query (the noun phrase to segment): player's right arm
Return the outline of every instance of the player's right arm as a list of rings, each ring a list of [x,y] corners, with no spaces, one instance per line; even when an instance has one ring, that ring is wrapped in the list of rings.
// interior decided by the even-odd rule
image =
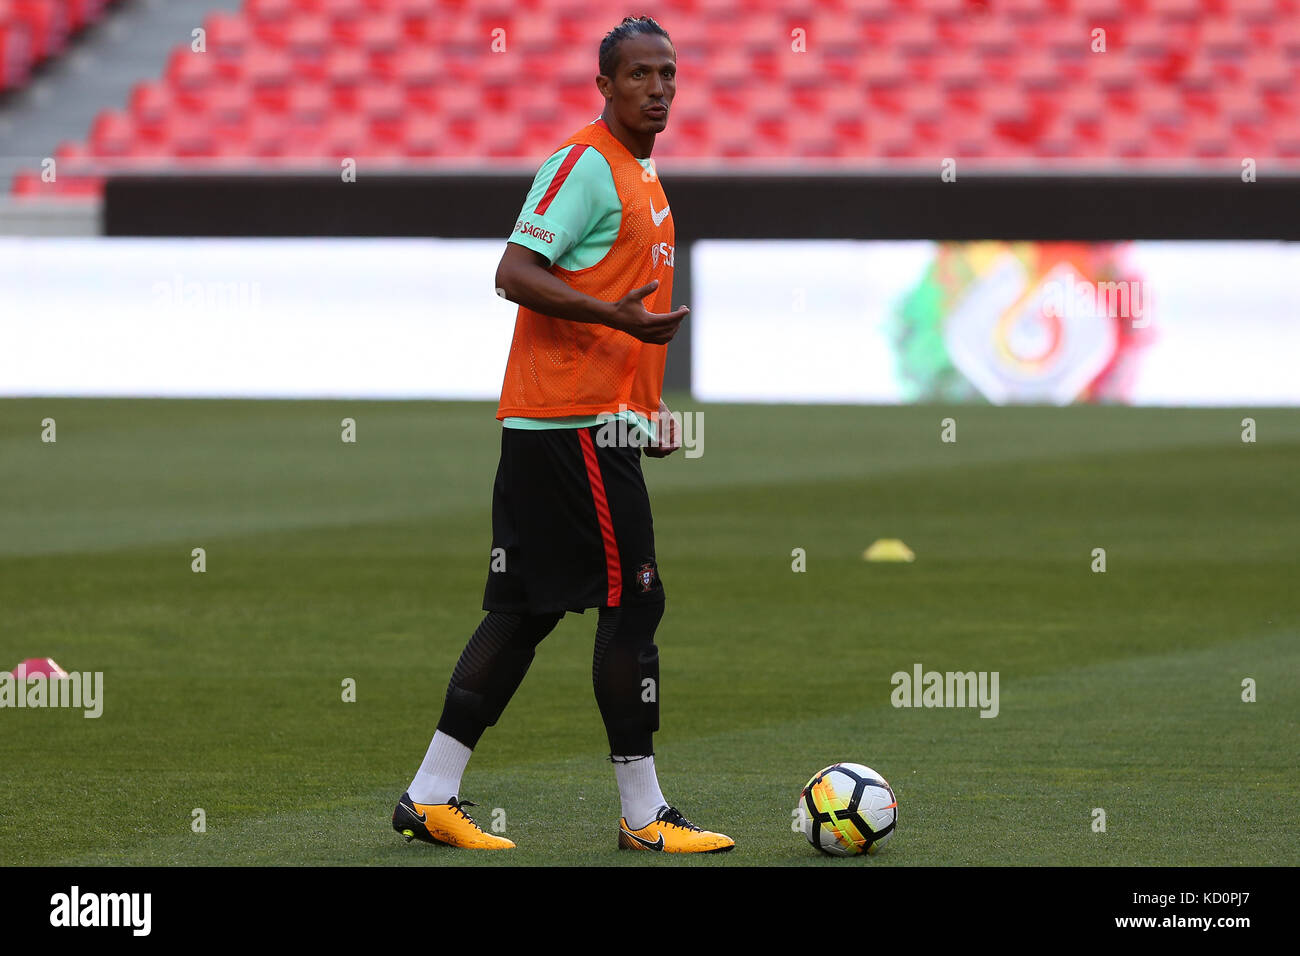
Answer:
[[[498,295],[542,314],[572,321],[605,325],[627,333],[643,341],[661,344],[670,341],[688,310],[684,307],[667,314],[649,313],[641,303],[657,286],[657,281],[633,290],[617,302],[606,302],[577,291],[549,270],[551,265],[566,257],[579,260],[578,269],[599,258],[617,233],[622,211],[607,162],[596,149],[570,146],[557,151],[539,169],[497,270],[495,281]]]
[[[658,279],[637,289],[615,302],[605,302],[574,289],[549,271],[547,259],[542,254],[509,241],[496,272],[496,287],[503,297],[542,314],[579,322],[605,325],[625,332],[642,341],[662,345],[671,340],[689,309],[683,306],[670,313],[652,313],[645,310],[642,299],[657,289]]]

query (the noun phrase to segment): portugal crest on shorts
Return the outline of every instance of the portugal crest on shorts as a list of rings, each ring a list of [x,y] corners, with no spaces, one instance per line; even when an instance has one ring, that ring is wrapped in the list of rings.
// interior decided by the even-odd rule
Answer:
[[[637,579],[640,583],[643,592],[647,592],[651,590],[656,576],[656,570],[653,562],[646,562],[640,568],[637,573]]]

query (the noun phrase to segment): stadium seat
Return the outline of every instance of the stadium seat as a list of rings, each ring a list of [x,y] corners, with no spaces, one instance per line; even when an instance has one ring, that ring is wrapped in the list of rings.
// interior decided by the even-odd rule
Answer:
[[[1202,19],[1198,24],[1204,49],[1211,57],[1238,60],[1243,58],[1252,45],[1251,39],[1243,25],[1231,16]]]
[[[1250,80],[1255,90],[1261,93],[1283,93],[1300,88],[1300,57],[1290,57],[1284,52],[1275,50],[1260,54],[1252,60]]]
[[[129,155],[136,141],[134,121],[130,115],[120,111],[111,110],[102,112],[96,119],[92,127],[89,140],[91,152],[96,156],[103,157]]]
[[[1162,20],[1173,21],[1190,22],[1200,15],[1202,8],[1201,0],[1148,0],[1147,9],[1151,15]]]
[[[304,124],[320,124],[324,123],[332,107],[332,101],[329,89],[325,85],[297,83],[289,90],[286,105],[287,118],[291,123]]]
[[[427,113],[405,114],[401,120],[401,141],[403,154],[413,157],[432,157],[438,154],[443,145],[447,135],[445,123],[435,114]]]
[[[323,147],[324,155],[332,157],[348,157],[357,158],[367,154],[367,145],[369,138],[369,124],[363,116],[350,113],[339,115],[332,115],[327,122],[321,142]]]
[[[759,0],[740,18],[731,0],[668,0],[662,13],[679,53],[679,96],[661,152],[674,158],[716,161],[743,157],[905,160],[952,154],[991,159],[1074,158],[1087,162],[1150,157],[1213,159],[1247,147],[1263,155],[1298,156],[1293,117],[1300,102],[1300,21],[1295,0],[1002,0],[975,5],[965,0],[839,0],[798,16],[774,0]],[[564,136],[599,113],[594,38],[609,28],[606,17],[575,0],[268,0],[246,0],[240,9],[206,16],[206,55],[178,44],[159,79],[135,85],[124,110],[107,110],[93,122],[85,151],[116,163],[162,151],[183,157],[275,157],[294,162],[347,155],[463,160],[485,157],[533,165]],[[105,9],[104,0],[0,0],[0,89],[24,82],[41,56]],[[1092,29],[1107,29],[1106,54],[1091,52]],[[806,29],[807,53],[792,49],[794,27]],[[13,187],[31,195],[35,181],[28,171]],[[504,28],[505,53],[491,50],[496,29]]]
[[[65,4],[60,0],[6,0],[4,8],[0,8],[0,20],[10,21],[14,20],[23,21],[27,26],[33,62],[39,62],[58,53],[65,47],[71,32]]]
[[[386,77],[401,84],[409,90],[417,90],[433,86],[442,77],[443,63],[435,50],[408,46],[400,50],[389,62],[390,69]]]
[[[287,116],[279,116],[267,113],[254,113],[250,118],[245,131],[243,146],[247,155],[258,158],[276,158],[306,161],[310,156],[319,154],[319,141],[323,138],[328,112],[324,110],[317,114],[293,112],[292,105]],[[296,91],[290,98],[296,97],[301,102],[301,91]]]
[[[253,47],[246,54],[244,64],[244,76],[252,92],[252,98],[263,108],[281,111],[287,109],[288,89],[294,79],[293,62],[287,53],[272,47]]]
[[[312,16],[304,16],[293,19],[287,28],[284,46],[295,58],[322,58],[335,47],[331,31],[330,22],[322,17]]]
[[[85,26],[99,18],[109,0],[64,0],[64,6],[68,19],[69,28],[74,34]]]
[[[102,16],[110,0],[0,0],[0,91],[17,88],[27,82],[33,70],[43,62],[65,50],[71,37]]]
[[[249,42],[252,31],[248,21],[242,15],[219,12],[209,15],[203,24],[206,36],[206,52],[222,59],[234,59],[240,56]]]
[[[14,20],[6,22],[0,19],[0,91],[18,86],[25,80],[30,70],[32,61],[29,31],[25,23]]]
[[[210,117],[202,115],[180,113],[172,116],[168,126],[168,144],[170,154],[179,157],[203,158],[215,155],[217,134]]]
[[[167,84],[172,91],[178,108],[186,110],[202,110],[207,90],[218,81],[215,60],[205,55],[193,53],[187,45],[176,50],[169,59],[165,74]]]
[[[129,97],[129,110],[135,121],[136,134],[146,146],[157,148],[166,140],[166,125],[168,117],[175,106],[175,97],[170,87],[161,82],[137,83]]]

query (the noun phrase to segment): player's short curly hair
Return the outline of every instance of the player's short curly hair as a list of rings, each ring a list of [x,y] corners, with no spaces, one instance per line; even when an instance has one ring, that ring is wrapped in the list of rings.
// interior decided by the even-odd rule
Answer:
[[[604,37],[599,48],[599,68],[600,74],[613,79],[620,63],[619,46],[623,40],[635,35],[661,35],[672,44],[671,39],[665,29],[649,16],[627,17]]]

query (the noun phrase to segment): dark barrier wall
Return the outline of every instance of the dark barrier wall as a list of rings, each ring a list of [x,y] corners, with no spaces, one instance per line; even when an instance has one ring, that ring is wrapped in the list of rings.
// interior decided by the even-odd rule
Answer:
[[[674,298],[677,304],[691,304],[690,243],[698,239],[1030,239],[1055,240],[1192,239],[1300,239],[1300,177],[1270,178],[1265,170],[1257,182],[1247,183],[1231,171],[1219,176],[1073,177],[960,174],[954,183],[931,176],[793,175],[674,175],[664,183],[673,211],[677,241]],[[339,175],[114,177],[107,180],[103,219],[106,236],[275,236],[508,238],[533,174],[385,175],[361,172],[355,182],[343,183]],[[689,389],[691,336],[682,334],[670,344],[666,386]]]

